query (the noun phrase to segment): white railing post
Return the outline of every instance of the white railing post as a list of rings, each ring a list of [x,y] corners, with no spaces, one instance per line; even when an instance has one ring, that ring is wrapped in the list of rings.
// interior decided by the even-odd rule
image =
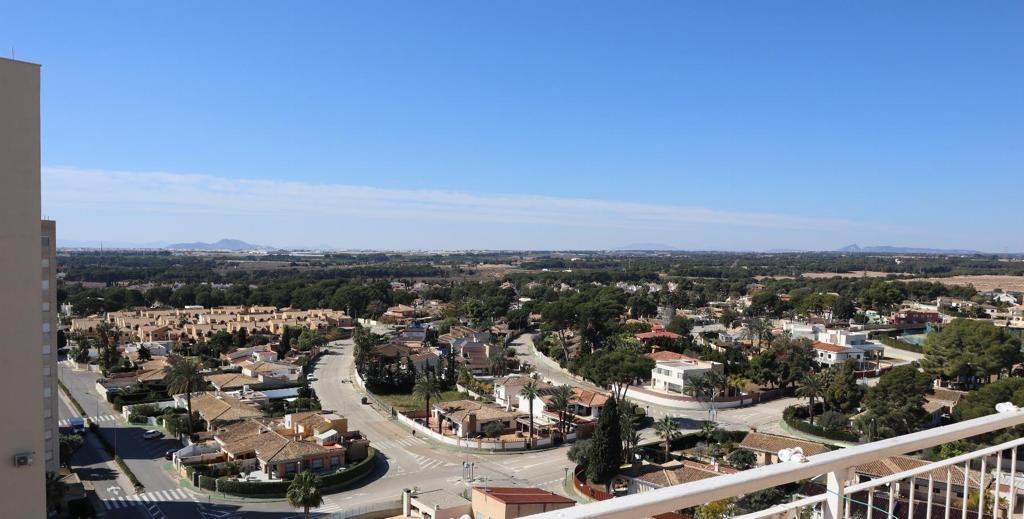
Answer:
[[[833,471],[827,474],[827,495],[823,509],[823,519],[843,519],[844,513],[846,471],[840,472]]]

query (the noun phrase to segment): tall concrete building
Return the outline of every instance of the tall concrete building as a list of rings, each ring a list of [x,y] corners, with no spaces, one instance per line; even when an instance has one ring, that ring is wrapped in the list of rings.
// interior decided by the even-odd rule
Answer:
[[[0,501],[0,518],[37,518],[46,516],[44,474],[46,469],[43,401],[57,397],[51,390],[44,391],[43,358],[39,331],[48,329],[41,319],[42,295],[40,273],[40,69],[38,65],[0,58],[0,309],[0,357],[3,369],[0,379],[0,483],[4,496]]]
[[[58,346],[57,341],[59,318],[56,282],[57,265],[56,256],[56,221],[43,219],[41,227],[41,249],[42,315],[43,401],[43,409],[46,471],[56,473],[60,466],[58,410],[57,411],[58,385]]]

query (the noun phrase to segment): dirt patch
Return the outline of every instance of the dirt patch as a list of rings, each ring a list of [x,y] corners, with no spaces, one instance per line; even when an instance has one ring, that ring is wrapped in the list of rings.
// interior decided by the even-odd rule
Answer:
[[[948,285],[973,286],[976,290],[984,292],[1000,289],[1004,291],[1019,292],[1024,292],[1024,276],[996,275],[966,275],[950,277],[922,279],[923,281],[936,282]]]

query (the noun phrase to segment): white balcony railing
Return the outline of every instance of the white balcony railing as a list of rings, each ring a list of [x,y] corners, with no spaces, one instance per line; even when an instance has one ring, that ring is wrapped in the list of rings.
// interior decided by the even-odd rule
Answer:
[[[827,492],[741,516],[745,519],[818,517],[828,519],[862,517],[866,519],[906,517],[974,519],[1024,517],[1017,512],[1018,488],[1024,476],[1017,473],[1017,450],[1024,442],[1022,438],[879,478],[859,483],[853,469],[864,464],[1024,424],[1024,411],[1011,408],[999,413],[942,427],[807,457],[802,460],[776,464],[698,481],[534,515],[532,519],[637,519],[675,511],[729,498],[737,498],[756,491],[820,477],[824,479]]]

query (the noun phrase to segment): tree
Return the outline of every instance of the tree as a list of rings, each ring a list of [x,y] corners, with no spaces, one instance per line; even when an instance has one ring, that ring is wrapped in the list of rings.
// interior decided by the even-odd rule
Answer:
[[[519,397],[527,400],[530,415],[529,420],[529,445],[533,447],[534,429],[534,423],[535,419],[534,410],[535,401],[539,396],[539,388],[536,382],[531,380],[522,387],[519,393]]]
[[[81,435],[77,434],[61,434],[59,440],[59,447],[60,459],[63,465],[67,467],[71,467],[71,458],[76,451],[83,445],[84,441]]]
[[[610,351],[604,350],[588,356],[579,370],[579,374],[590,380],[597,385],[603,387],[612,386],[615,398],[624,399],[629,387],[634,381],[647,377],[654,366],[654,361],[637,352],[623,349],[617,349]]]
[[[924,345],[924,357],[921,362],[922,367],[931,377],[947,380],[952,379],[959,384],[973,387],[978,383],[987,384],[993,375],[997,376],[1010,371],[1013,365],[1022,361],[1020,340],[1011,336],[1004,330],[987,321],[960,319],[956,319],[944,326],[941,331],[929,334]]]
[[[242,348],[246,346],[248,342],[248,331],[246,327],[243,326],[238,328],[232,335],[232,345],[236,348]]]
[[[325,338],[319,333],[304,327],[296,340],[296,349],[305,352],[313,350],[315,348],[322,348],[327,342]]]
[[[822,397],[828,408],[845,413],[853,412],[860,404],[863,397],[863,388],[857,383],[856,368],[856,361],[848,360],[839,369],[832,378]]]
[[[310,519],[310,509],[320,507],[323,502],[323,498],[320,492],[320,488],[322,484],[321,478],[317,475],[307,470],[295,475],[286,492],[286,498],[291,506],[297,508],[302,508],[306,519]]]
[[[730,512],[731,500],[720,500],[701,505],[697,507],[695,515],[696,519],[724,519],[730,516]]]
[[[622,462],[621,426],[615,397],[609,399],[601,413],[590,447],[587,475],[590,481],[610,485],[611,480],[617,473]]]
[[[180,394],[185,394],[188,412],[188,431],[190,435],[194,432],[192,425],[192,408],[191,395],[205,386],[206,382],[201,373],[201,366],[197,360],[177,355],[168,356],[169,370],[165,379],[169,395]]]
[[[748,376],[756,383],[762,386],[769,386],[773,387],[779,385],[779,369],[778,360],[774,354],[766,351],[757,354],[752,357],[748,369]]]
[[[962,402],[954,408],[952,415],[955,420],[960,421],[968,420],[995,413],[996,404],[1009,401],[1015,405],[1024,407],[1024,378],[1018,377],[1011,377],[998,380],[976,390],[969,392]]]
[[[858,427],[865,433],[871,432],[872,439],[887,438],[915,432],[924,425],[926,414],[923,408],[926,395],[932,392],[932,378],[909,365],[896,367],[880,377],[878,384],[867,391],[863,401],[863,406],[866,410],[858,420]]]
[[[60,512],[66,491],[66,486],[62,476],[59,474],[48,471],[45,475],[45,493],[47,512]]]
[[[755,342],[755,346],[758,351],[761,349],[762,341],[770,337],[772,328],[771,322],[765,319],[755,318],[750,321],[747,325],[748,332]]]
[[[573,400],[575,400],[575,393],[571,385],[562,385],[557,388],[552,396],[551,403],[554,410],[558,413],[559,421],[559,431],[564,434],[568,431],[568,409]]]
[[[756,456],[753,452],[746,449],[734,449],[727,457],[728,463],[733,467],[739,470],[747,470],[754,467],[756,464]]]
[[[810,340],[802,338],[795,340],[784,334],[773,339],[769,353],[774,355],[778,364],[778,379],[780,387],[794,386],[803,379],[806,373],[811,370],[814,364],[814,352]]]
[[[664,441],[664,460],[669,461],[671,442],[675,439],[679,437],[680,433],[679,428],[675,421],[670,416],[665,416],[660,420],[658,420],[655,426],[656,435]]]
[[[815,400],[822,396],[826,389],[827,383],[823,374],[810,374],[805,377],[801,385],[796,392],[796,396],[809,399],[809,410],[810,424],[814,425]]]
[[[424,403],[424,408],[428,422],[429,428],[430,406],[431,399],[437,400],[441,400],[441,389],[435,378],[423,376],[418,379],[413,388],[413,394],[418,401]],[[442,434],[441,421],[438,419],[438,433]]]
[[[853,318],[856,313],[856,307],[853,301],[847,297],[841,296],[834,301],[831,308],[833,316],[833,319],[842,320]]]
[[[144,345],[140,345],[137,351],[138,355],[138,360],[143,362],[152,360],[152,356],[149,348]]]
[[[618,407],[622,444],[623,461],[632,461],[641,439],[638,429],[643,417],[637,410],[639,406],[632,402],[625,401]]]
[[[674,316],[665,329],[670,332],[678,334],[684,337],[689,337],[693,329],[693,322],[691,319],[681,316]]]

